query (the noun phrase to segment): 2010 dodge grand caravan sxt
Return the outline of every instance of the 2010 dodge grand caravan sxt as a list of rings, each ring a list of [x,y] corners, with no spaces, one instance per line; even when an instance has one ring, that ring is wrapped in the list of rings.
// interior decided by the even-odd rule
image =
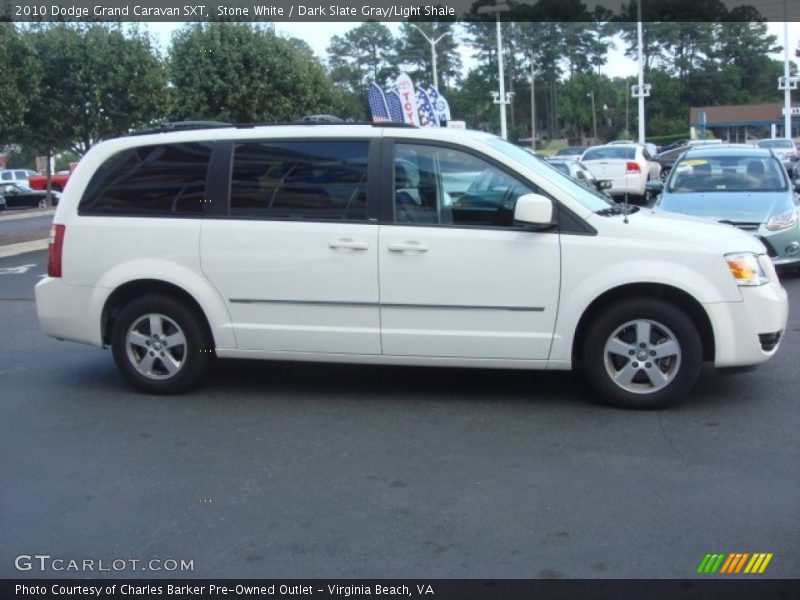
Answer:
[[[222,127],[148,133],[99,143],[81,161],[54,215],[47,276],[36,287],[37,314],[44,331],[57,338],[111,347],[116,364],[129,381],[148,392],[177,393],[195,385],[213,357],[562,370],[580,366],[592,386],[613,405],[655,408],[687,395],[705,361],[720,367],[755,365],[774,355],[787,322],[787,298],[761,242],[733,227],[637,209],[630,214],[518,148],[492,135],[467,131],[351,125],[306,126]]]

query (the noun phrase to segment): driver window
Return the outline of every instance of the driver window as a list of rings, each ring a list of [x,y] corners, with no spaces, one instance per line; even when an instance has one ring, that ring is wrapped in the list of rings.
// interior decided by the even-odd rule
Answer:
[[[517,198],[523,194],[532,193],[530,188],[485,161],[470,154],[453,149],[424,145],[399,144],[395,145],[394,180],[395,223],[509,227],[513,225],[513,213]]]

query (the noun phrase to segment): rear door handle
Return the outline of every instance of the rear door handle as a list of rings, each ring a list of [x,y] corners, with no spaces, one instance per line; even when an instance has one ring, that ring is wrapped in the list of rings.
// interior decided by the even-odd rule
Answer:
[[[387,246],[388,250],[394,252],[416,252],[420,253],[427,252],[429,249],[428,245],[417,241],[405,241],[407,242],[392,243]]]
[[[357,251],[363,251],[368,250],[368,245],[366,242],[358,241],[348,238],[343,238],[329,242],[328,246],[332,249],[347,249]]]

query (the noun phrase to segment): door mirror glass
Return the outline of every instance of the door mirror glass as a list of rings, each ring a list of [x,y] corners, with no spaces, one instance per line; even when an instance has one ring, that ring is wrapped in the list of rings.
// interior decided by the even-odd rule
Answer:
[[[515,223],[540,227],[545,227],[553,224],[553,205],[551,200],[544,196],[530,193],[520,196],[517,201],[514,212],[514,219]]]

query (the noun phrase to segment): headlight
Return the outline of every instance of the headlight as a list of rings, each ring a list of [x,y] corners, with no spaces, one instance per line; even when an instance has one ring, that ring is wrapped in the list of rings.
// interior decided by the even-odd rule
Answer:
[[[793,208],[788,211],[770,218],[766,224],[766,228],[771,231],[778,231],[792,227],[797,223],[798,217],[796,209]]]
[[[756,254],[747,252],[743,253],[734,253],[725,255],[725,259],[731,274],[739,286],[756,286],[763,285],[769,282],[769,278],[759,260]]]

